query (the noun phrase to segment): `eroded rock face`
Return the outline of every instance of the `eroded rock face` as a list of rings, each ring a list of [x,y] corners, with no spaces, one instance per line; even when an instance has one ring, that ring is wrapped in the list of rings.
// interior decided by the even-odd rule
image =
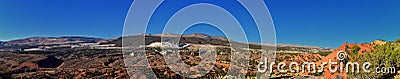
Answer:
[[[40,60],[37,62],[39,67],[42,68],[55,68],[59,66],[63,63],[63,60],[58,59],[54,56],[48,56],[48,57],[42,60]]]

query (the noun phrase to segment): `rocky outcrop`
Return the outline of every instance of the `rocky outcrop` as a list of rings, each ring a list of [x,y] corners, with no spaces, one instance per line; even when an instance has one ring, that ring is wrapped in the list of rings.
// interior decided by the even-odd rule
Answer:
[[[338,48],[334,51],[325,57],[321,59],[318,63],[327,62],[329,62],[330,58],[333,62],[337,62],[339,61],[337,57],[337,54],[340,52],[338,51],[343,51],[347,50],[352,47],[355,46],[356,46],[360,47],[360,50],[356,53],[360,54],[364,54],[365,52],[373,50],[373,45],[369,44],[350,44],[344,43],[346,44],[343,44]],[[338,73],[332,73],[329,71],[327,66],[326,65],[325,71],[323,75],[325,78],[329,79],[333,79],[338,77],[338,75],[343,77],[341,78],[346,78],[347,76],[346,72],[340,72],[342,73],[336,72]],[[338,65],[333,65],[333,67],[338,67]],[[347,55],[349,54],[348,52]],[[318,65],[320,65],[319,63]]]

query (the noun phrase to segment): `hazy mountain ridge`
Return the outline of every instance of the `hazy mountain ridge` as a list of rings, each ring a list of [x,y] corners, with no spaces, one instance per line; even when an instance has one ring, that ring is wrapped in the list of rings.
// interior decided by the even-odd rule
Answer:
[[[110,40],[110,41],[118,46],[122,46],[122,39],[126,41],[124,41],[125,46],[134,45],[144,45],[142,44],[148,45],[155,42],[161,42],[161,37],[165,41],[171,40],[175,40],[180,37],[179,41],[180,43],[201,44],[208,44],[220,46],[230,46],[232,43],[241,47],[247,47],[247,46],[251,49],[259,49],[263,46],[267,48],[267,50],[275,50],[274,48],[280,52],[285,53],[291,52],[292,54],[293,52],[300,53],[311,52],[315,53],[320,52],[330,52],[334,50],[333,48],[323,48],[316,46],[306,46],[291,44],[269,44],[251,43],[247,43],[237,42],[233,40],[231,40],[225,37],[219,36],[212,36],[205,34],[198,34],[194,33],[196,34],[182,34],[184,35],[176,34],[140,34],[128,36],[126,36],[115,39]],[[142,38],[145,37],[145,40]],[[141,41],[143,42],[138,42]]]
[[[117,44],[117,46],[122,46],[122,40],[125,40],[125,44],[138,44],[143,43],[146,45],[148,45],[155,42],[161,42],[161,39],[165,40],[163,41],[169,40],[176,39],[181,36],[180,40],[178,41],[181,43],[187,43],[198,44],[202,44],[221,45],[225,45],[223,46],[229,45],[229,43],[228,39],[225,38],[220,36],[211,36],[204,34],[186,34],[182,35],[176,34],[139,34],[135,35],[127,36],[120,37],[116,39],[110,39],[109,41],[113,43]],[[145,39],[144,41],[143,37],[144,35]],[[141,41],[143,42],[138,42]]]
[[[88,37],[68,36],[58,37],[33,37],[27,38],[8,41],[1,44],[1,41],[0,43],[0,47],[19,47],[28,46],[49,45],[58,44],[79,43],[100,43],[98,42],[109,44],[117,44],[114,46],[118,47],[122,47],[122,42],[123,38],[125,40],[125,44],[136,44],[143,43],[146,45],[148,45],[155,42],[161,42],[161,39],[166,40],[177,39],[177,37],[181,37],[179,41],[181,43],[202,44],[207,44],[225,46],[230,46],[230,44],[234,44],[242,46],[247,46],[247,45],[252,49],[261,49],[261,46],[265,46],[269,48],[276,46],[277,50],[292,50],[310,52],[310,50],[333,50],[328,48],[323,48],[315,46],[304,46],[292,44],[277,44],[275,45],[271,44],[249,43],[243,43],[234,41],[222,36],[211,36],[206,34],[202,34],[197,33],[193,34],[182,34],[184,35],[176,34],[140,34],[115,38],[109,39],[96,38]],[[144,35],[145,39],[145,41],[143,38]],[[139,41],[143,41],[144,42],[137,42]]]
[[[184,35],[176,34],[148,34],[146,35],[157,36],[172,37],[180,37],[178,36],[185,37],[193,37],[207,39],[216,39],[228,41],[228,39],[222,36],[212,36],[205,34],[195,33],[193,34],[182,34]]]
[[[107,40],[100,38],[85,37],[71,36],[63,36],[61,37],[33,37],[21,39],[13,40],[5,42],[3,42],[2,46],[27,46],[42,45],[59,44],[70,43],[74,43],[87,42],[91,42],[93,43],[103,41],[107,41]]]

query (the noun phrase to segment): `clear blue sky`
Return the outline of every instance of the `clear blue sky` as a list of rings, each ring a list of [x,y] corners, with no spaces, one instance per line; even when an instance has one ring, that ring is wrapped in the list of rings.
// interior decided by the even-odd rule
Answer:
[[[266,0],[267,5],[273,18],[277,34],[277,43],[294,44],[328,47],[337,47],[345,42],[355,43],[359,43],[371,41],[377,39],[382,39],[392,41],[400,37],[400,0],[312,0]],[[129,9],[132,0],[0,0],[0,40],[10,40],[20,38],[35,36],[62,36],[77,35],[98,37],[105,38],[114,38],[120,36],[122,33],[125,17]],[[200,30],[195,30],[210,34],[221,35],[217,32],[210,32],[216,29],[210,28]],[[254,30],[250,28],[249,30]]]

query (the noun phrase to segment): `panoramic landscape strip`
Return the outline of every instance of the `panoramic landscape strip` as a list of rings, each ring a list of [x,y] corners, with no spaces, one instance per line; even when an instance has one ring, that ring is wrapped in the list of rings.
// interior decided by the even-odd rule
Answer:
[[[146,58],[149,62],[148,67],[155,73],[158,78],[185,78],[171,70],[171,69],[164,60],[163,55],[168,55],[168,52],[163,52],[162,47],[181,47],[178,51],[182,62],[190,66],[195,66],[200,64],[205,59],[201,59],[202,53],[198,50],[202,45],[207,44],[214,46],[216,55],[215,62],[212,62],[212,68],[205,76],[191,75],[201,78],[231,78],[235,77],[244,78],[323,78],[327,79],[336,78],[399,78],[399,60],[400,41],[394,42],[389,42],[378,40],[367,43],[355,44],[343,43],[343,45],[335,49],[325,48],[321,48],[313,46],[304,46],[285,44],[280,44],[276,45],[277,49],[277,54],[274,61],[270,61],[266,58],[261,58],[261,53],[266,51],[260,49],[261,45],[272,46],[268,44],[255,44],[257,43],[248,44],[242,43],[245,45],[249,45],[249,49],[230,49],[228,39],[220,36],[211,36],[203,34],[171,35],[170,33],[167,37],[183,36],[179,43],[162,42],[160,37],[164,34],[146,34]],[[143,75],[134,75],[130,76],[126,71],[126,67],[123,58],[123,54],[121,44],[122,37],[110,39],[95,38],[87,37],[34,37],[8,41],[2,43],[0,48],[1,52],[0,59],[1,78],[94,78],[137,78],[146,77]],[[225,76],[230,68],[239,67],[230,64],[232,60],[232,54],[241,53],[240,50],[247,50],[251,53],[249,65],[244,76]],[[142,35],[134,35],[124,38],[132,39],[136,39],[135,36],[144,36]],[[191,71],[184,71],[188,73],[199,71],[198,69]],[[134,59],[139,63],[144,59]],[[138,55],[127,52],[130,56]]]
[[[0,79],[400,79],[400,16],[400,0],[0,0]]]

